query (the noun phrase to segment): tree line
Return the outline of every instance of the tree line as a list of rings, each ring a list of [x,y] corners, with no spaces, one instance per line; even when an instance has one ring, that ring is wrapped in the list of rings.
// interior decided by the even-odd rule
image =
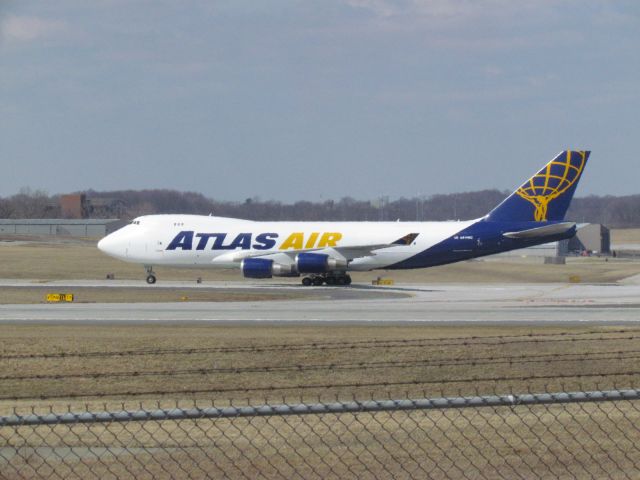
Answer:
[[[99,192],[90,190],[85,192],[88,203],[89,218],[112,218],[131,219],[141,215],[160,213],[178,213],[225,216],[259,220],[350,221],[414,221],[471,219],[481,217],[502,201],[510,192],[490,190],[394,199],[383,197],[370,200],[359,200],[349,197],[344,197],[338,200],[283,202],[250,197],[240,202],[223,201],[208,198],[200,193],[158,189],[154,190],[132,190]],[[607,195],[575,198],[567,215],[568,219],[580,222],[600,223],[613,228],[640,227],[640,195],[616,196]],[[0,218],[12,219],[23,218],[63,218],[58,196],[39,191],[23,190],[18,194],[0,199]]]

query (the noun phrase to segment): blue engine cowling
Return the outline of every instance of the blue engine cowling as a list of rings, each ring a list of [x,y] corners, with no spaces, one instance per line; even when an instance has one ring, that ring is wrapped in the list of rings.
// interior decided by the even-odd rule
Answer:
[[[272,278],[273,260],[254,258],[247,258],[242,260],[241,269],[244,277],[249,278],[258,278],[256,279]]]
[[[310,253],[301,253],[297,255],[295,260],[297,271],[301,273],[324,273],[336,270],[345,270],[347,267],[347,261],[342,259],[333,258],[326,254]]]
[[[296,256],[296,264],[297,270],[301,273],[325,273],[328,269],[328,260],[329,256],[325,254],[301,253]]]
[[[261,258],[247,258],[241,261],[241,269],[244,276],[248,278],[256,278],[260,279],[265,278],[272,278],[272,276],[285,277],[294,277],[299,275],[295,268],[295,266],[291,264],[284,264],[276,263],[272,260]]]

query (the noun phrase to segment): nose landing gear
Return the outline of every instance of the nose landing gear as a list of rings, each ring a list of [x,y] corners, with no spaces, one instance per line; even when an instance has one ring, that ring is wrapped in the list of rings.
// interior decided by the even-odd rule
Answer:
[[[325,284],[329,286],[343,286],[350,285],[352,281],[351,277],[345,273],[328,273],[324,274],[321,274],[309,276],[302,279],[302,285],[307,286],[312,286],[310,285],[319,286]]]
[[[152,269],[152,266],[145,266],[145,269],[147,273],[146,282],[149,284],[155,284],[157,279],[155,274]]]

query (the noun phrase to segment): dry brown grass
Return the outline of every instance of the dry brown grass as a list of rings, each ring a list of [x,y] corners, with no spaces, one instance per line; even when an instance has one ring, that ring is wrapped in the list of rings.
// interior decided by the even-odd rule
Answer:
[[[141,265],[131,264],[114,259],[105,255],[96,248],[95,243],[70,241],[62,243],[61,242],[0,243],[0,278],[50,280],[89,279],[104,279],[108,273],[114,273],[117,279],[144,279],[145,273]],[[199,277],[206,279],[211,278],[212,270],[190,269],[179,269],[156,267],[155,271],[160,279],[193,280]],[[223,270],[215,272],[215,279],[226,280],[236,280],[240,277],[237,272]]]
[[[24,397],[18,404],[32,403],[39,397],[55,397],[54,402],[76,402],[75,396],[112,400],[213,398],[218,400],[250,398],[260,402],[265,398],[309,399],[359,396],[378,397],[413,395],[435,396],[506,391],[579,389],[585,384],[611,387],[615,384],[629,384],[631,377],[579,377],[584,374],[629,372],[637,370],[637,354],[619,354],[614,352],[639,350],[640,329],[624,334],[608,334],[613,328],[597,327],[598,334],[591,335],[589,341],[567,341],[561,336],[541,337],[539,343],[521,336],[510,343],[472,338],[499,335],[582,333],[595,330],[587,327],[473,326],[355,326],[337,325],[317,326],[253,325],[242,326],[218,325],[89,326],[41,325],[0,325],[2,392],[3,398]],[[54,358],[5,358],[9,356],[50,353],[116,352],[148,350],[180,349],[155,355],[89,356]],[[413,341],[426,340],[415,346],[382,346],[321,348],[311,345],[319,343],[403,340]],[[502,358],[542,354],[561,355],[548,362],[523,363],[518,361],[469,364],[469,360],[490,357]],[[87,375],[80,378],[47,378],[27,380],[10,380],[7,376],[64,375]],[[189,353],[189,349],[243,347],[255,348],[228,352],[212,351]],[[257,367],[255,372],[211,372],[206,369]],[[452,380],[475,378],[509,378],[497,381],[457,382]],[[568,353],[602,353],[606,358],[599,356],[563,358]],[[133,375],[92,378],[91,373],[124,373]],[[351,364],[353,368],[303,368],[311,366]],[[267,367],[303,367],[284,371],[263,371]],[[280,345],[307,345],[298,349],[260,347]],[[518,379],[522,377],[552,377],[562,373],[566,378]],[[376,362],[399,362],[395,365],[375,366]],[[8,400],[4,406],[16,406],[16,400]],[[430,365],[414,363],[429,360],[436,363]],[[450,362],[446,359],[462,359],[463,363]],[[176,373],[185,370],[203,370],[191,373]]]

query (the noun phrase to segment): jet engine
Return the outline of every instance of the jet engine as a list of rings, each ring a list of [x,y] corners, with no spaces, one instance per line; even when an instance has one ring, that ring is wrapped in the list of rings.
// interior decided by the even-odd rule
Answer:
[[[254,278],[258,279],[267,278],[272,278],[272,276],[277,276],[288,277],[299,276],[295,269],[295,265],[285,265],[276,263],[272,260],[259,258],[247,258],[242,260],[241,265],[241,270],[245,278]]]
[[[301,273],[323,273],[338,270],[345,270],[347,267],[347,260],[333,258],[326,254],[306,253],[301,253],[296,256],[295,261],[297,271]]]

